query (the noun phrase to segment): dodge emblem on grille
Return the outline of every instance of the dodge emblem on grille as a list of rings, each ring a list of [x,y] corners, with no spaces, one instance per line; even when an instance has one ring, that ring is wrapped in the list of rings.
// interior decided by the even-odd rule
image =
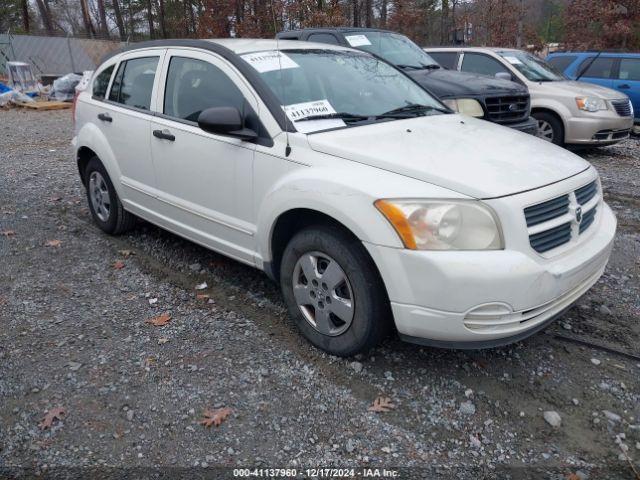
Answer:
[[[518,105],[516,104],[510,104],[508,108],[508,109],[510,112],[514,112],[518,109]]]
[[[581,207],[577,207],[575,213],[575,217],[578,224],[580,224],[582,220],[582,209]]]

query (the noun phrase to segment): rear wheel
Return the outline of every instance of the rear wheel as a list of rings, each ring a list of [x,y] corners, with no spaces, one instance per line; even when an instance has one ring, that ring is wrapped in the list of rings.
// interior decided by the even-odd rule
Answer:
[[[389,304],[384,287],[377,271],[361,242],[339,228],[330,226],[315,226],[303,230],[294,236],[285,249],[281,266],[281,287],[289,312],[301,332],[311,343],[333,355],[348,356],[368,350],[378,344],[390,330],[391,318]]]
[[[95,222],[104,232],[114,235],[118,235],[124,233],[129,230],[135,225],[136,217],[124,209],[107,172],[103,165],[97,157],[93,157],[88,163],[85,172],[85,185],[90,211]]]
[[[538,126],[538,136],[544,140],[559,145],[563,145],[564,141],[564,130],[562,122],[554,115],[546,112],[535,112],[531,114],[537,120]]]

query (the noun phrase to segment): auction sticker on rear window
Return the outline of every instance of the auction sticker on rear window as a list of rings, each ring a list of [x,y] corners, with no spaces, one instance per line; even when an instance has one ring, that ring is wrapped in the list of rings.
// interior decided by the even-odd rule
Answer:
[[[287,116],[295,125],[296,130],[302,133],[306,133],[333,128],[344,127],[345,125],[344,120],[338,119],[302,120],[311,117],[321,115],[329,115],[336,112],[327,99],[295,104],[284,106],[283,108]]]
[[[355,47],[366,45],[371,45],[371,43],[368,38],[364,35],[360,34],[356,35],[351,35],[345,36],[346,39],[350,45],[350,46]]]
[[[273,50],[275,51],[268,51],[258,52],[242,55],[242,58],[259,72],[263,73],[282,69],[299,68],[299,65],[288,56],[282,52]]]

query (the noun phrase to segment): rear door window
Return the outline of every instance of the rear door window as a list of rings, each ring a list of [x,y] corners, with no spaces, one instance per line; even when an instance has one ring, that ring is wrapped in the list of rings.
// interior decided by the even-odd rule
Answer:
[[[640,58],[623,58],[620,60],[619,79],[621,80],[640,81]]]
[[[610,79],[615,59],[610,57],[600,57],[598,58],[590,57],[583,61],[578,71],[583,72],[581,76],[584,77],[597,78]]]
[[[457,66],[458,52],[428,52],[430,56],[436,60],[441,66],[447,69],[453,70],[457,70]]]
[[[144,110],[150,110],[151,98],[159,57],[150,57],[138,58],[127,60],[121,63],[113,83],[109,96],[109,100],[132,107]]]
[[[564,55],[560,56],[556,56],[548,59],[547,62],[557,69],[558,71],[563,72],[576,60],[577,56],[573,55]]]
[[[503,72],[510,73],[509,70],[498,61],[484,54],[472,53],[465,53],[464,55],[461,70],[467,72],[476,73],[493,77],[496,73]]]

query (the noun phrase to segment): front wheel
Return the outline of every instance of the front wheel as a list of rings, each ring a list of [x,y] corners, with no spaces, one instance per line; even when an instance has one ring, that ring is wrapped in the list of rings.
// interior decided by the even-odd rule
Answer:
[[[314,345],[333,355],[348,356],[366,351],[378,344],[389,331],[391,322],[389,302],[377,269],[360,241],[337,227],[329,226],[315,226],[303,230],[295,235],[286,247],[281,264],[281,287],[289,312],[303,335]]]
[[[543,112],[534,112],[532,115],[536,120],[538,124],[538,137],[546,141],[559,145],[563,145],[564,141],[564,128],[562,122],[555,116],[549,113]]]

